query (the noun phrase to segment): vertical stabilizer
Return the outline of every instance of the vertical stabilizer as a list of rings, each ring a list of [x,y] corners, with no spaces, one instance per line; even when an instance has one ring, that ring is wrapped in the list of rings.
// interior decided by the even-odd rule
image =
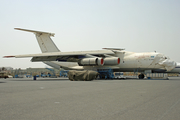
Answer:
[[[23,29],[19,28],[15,28],[16,30],[20,30],[29,32],[33,32],[36,36],[38,43],[41,49],[42,53],[53,52],[60,52],[60,51],[54,43],[50,37],[50,36],[54,36],[55,34],[54,33],[44,32],[32,30]]]
[[[35,33],[37,40],[41,49],[42,53],[51,52],[59,52],[60,51],[54,43],[50,37],[50,35],[45,33]]]

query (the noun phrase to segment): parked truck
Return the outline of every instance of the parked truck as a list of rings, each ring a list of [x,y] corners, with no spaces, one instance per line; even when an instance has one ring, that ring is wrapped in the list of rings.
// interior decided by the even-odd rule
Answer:
[[[4,72],[0,72],[0,78],[4,78],[5,79],[9,77],[4,73]]]

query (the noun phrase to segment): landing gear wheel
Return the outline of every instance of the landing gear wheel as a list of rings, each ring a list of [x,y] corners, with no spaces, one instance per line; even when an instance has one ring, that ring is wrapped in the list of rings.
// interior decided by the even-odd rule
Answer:
[[[140,74],[138,77],[140,78],[138,79],[144,79],[144,74]]]

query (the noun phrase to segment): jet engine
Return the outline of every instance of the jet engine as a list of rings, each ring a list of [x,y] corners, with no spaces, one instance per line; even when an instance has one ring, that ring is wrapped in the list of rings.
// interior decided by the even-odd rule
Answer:
[[[104,65],[104,61],[103,58],[86,58],[82,59],[78,62],[80,66],[100,66]]]
[[[120,58],[118,57],[106,57],[108,58],[104,58],[104,65],[116,65],[120,64]]]

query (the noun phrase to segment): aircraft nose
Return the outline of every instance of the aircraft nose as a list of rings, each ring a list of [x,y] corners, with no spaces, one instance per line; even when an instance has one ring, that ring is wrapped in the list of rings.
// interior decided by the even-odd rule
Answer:
[[[174,61],[170,60],[170,58],[162,54],[158,54],[157,57],[159,58],[158,63],[160,65],[164,67],[167,71],[171,71],[173,69],[177,66],[177,63]]]
[[[167,71],[171,71],[173,69],[177,66],[176,62],[169,59],[164,59],[166,60],[159,61],[159,65],[160,65],[164,66]]]

